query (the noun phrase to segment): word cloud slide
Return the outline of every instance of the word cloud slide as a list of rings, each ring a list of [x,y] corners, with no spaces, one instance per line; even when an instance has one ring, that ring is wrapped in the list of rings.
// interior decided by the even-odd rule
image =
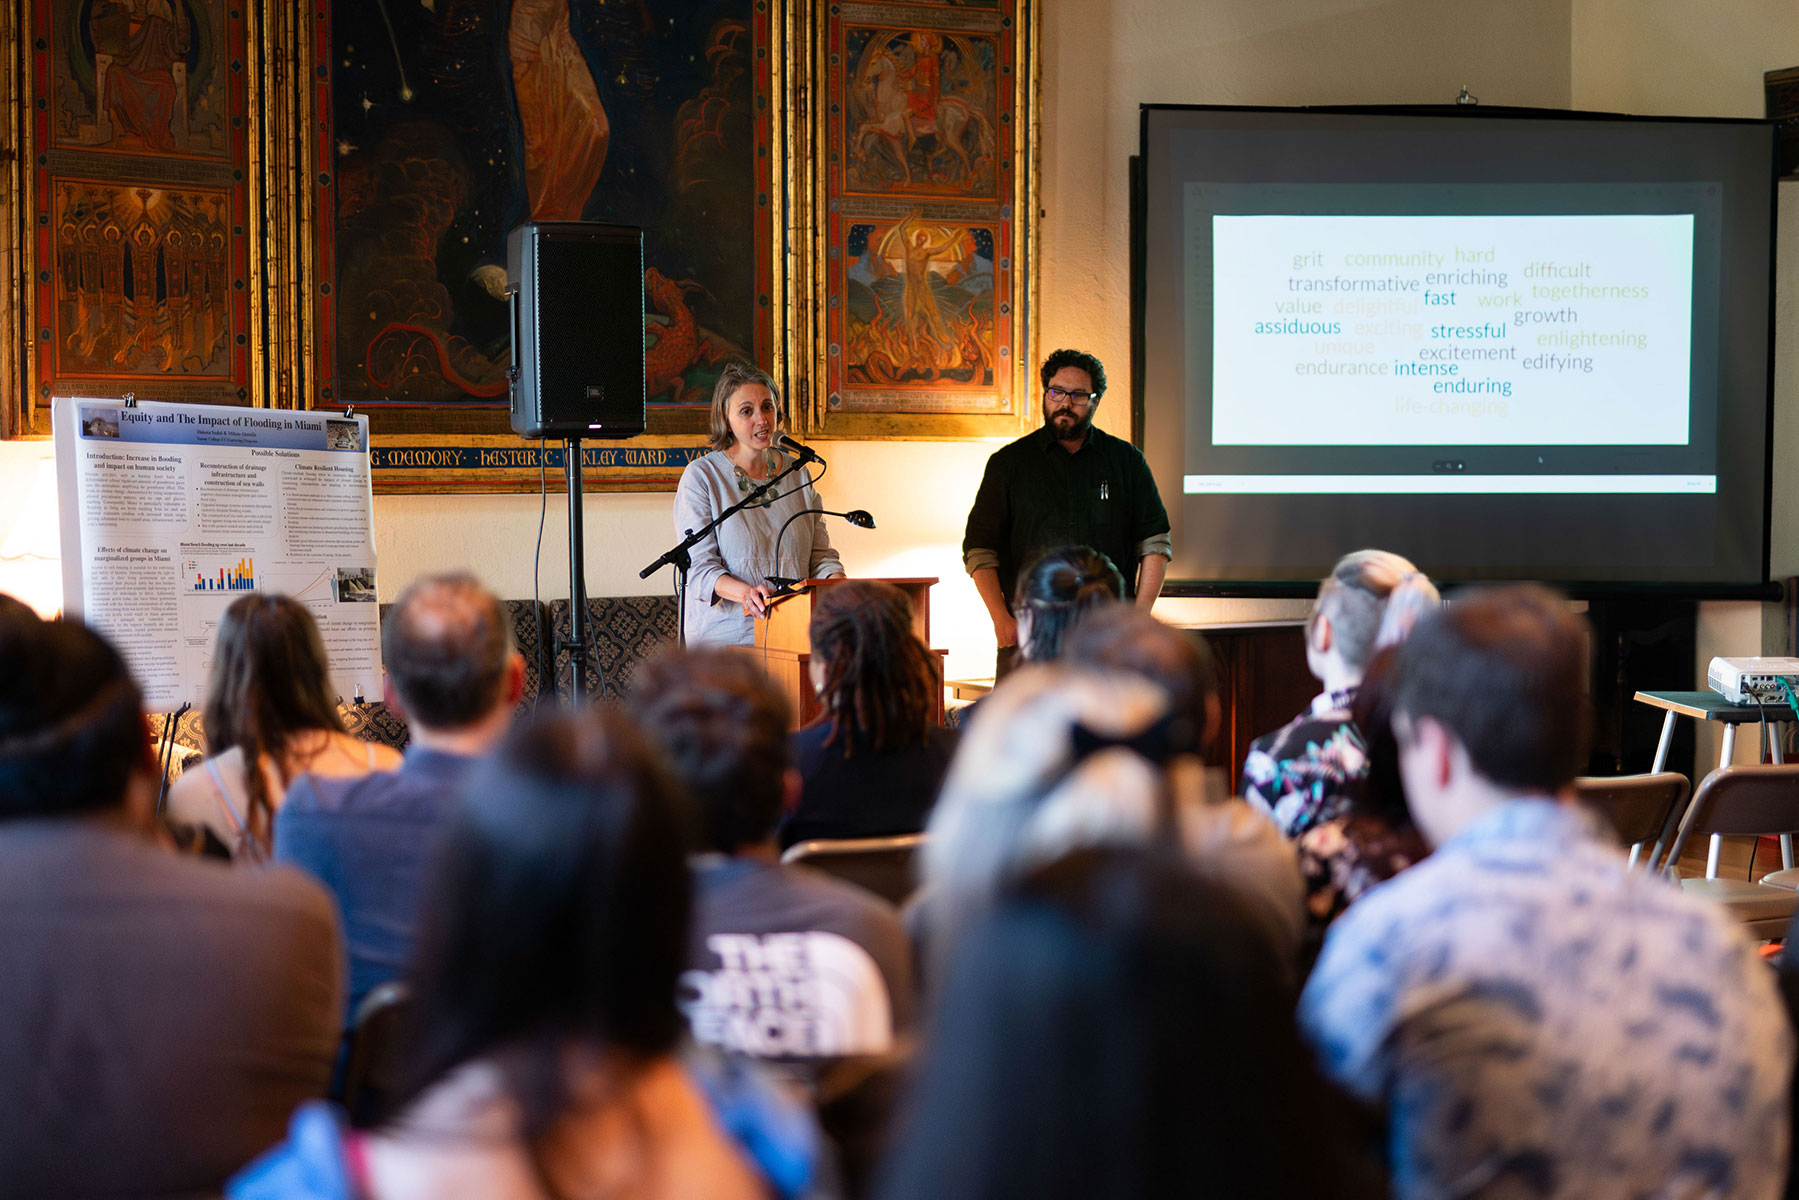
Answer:
[[[247,592],[281,593],[303,602],[317,619],[341,699],[380,696],[381,674],[367,418],[253,408],[57,398],[52,401],[66,610],[112,638],[130,664],[152,712],[202,701],[218,623],[225,608]]]
[[[1689,441],[1694,217],[1681,213],[1598,215],[1213,215],[1212,443],[1221,446],[1678,446]]]

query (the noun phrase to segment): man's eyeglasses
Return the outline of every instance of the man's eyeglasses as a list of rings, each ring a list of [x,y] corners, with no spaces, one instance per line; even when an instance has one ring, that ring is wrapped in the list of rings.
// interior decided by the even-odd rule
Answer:
[[[1099,392],[1072,391],[1053,386],[1045,388],[1044,397],[1048,402],[1066,401],[1077,407],[1089,407],[1098,401]]]

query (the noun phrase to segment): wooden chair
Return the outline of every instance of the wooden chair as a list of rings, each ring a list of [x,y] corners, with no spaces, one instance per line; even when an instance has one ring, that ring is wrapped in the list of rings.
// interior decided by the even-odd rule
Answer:
[[[410,992],[402,982],[389,982],[375,987],[364,998],[353,1016],[343,1079],[342,1102],[356,1124],[367,1124],[383,1116],[383,1109],[398,1082],[400,1044],[414,1008]]]
[[[800,864],[825,872],[870,891],[899,907],[917,887],[914,859],[925,840],[924,833],[898,836],[849,839],[814,839],[793,844],[782,856],[783,864]]]
[[[1763,883],[1718,878],[1718,837],[1799,833],[1799,763],[1725,767],[1709,775],[1699,788],[1662,867],[1671,872],[1692,837],[1712,837],[1705,877],[1679,881],[1684,890],[1726,906],[1758,938],[1781,938],[1799,907],[1799,892]]]
[[[1580,777],[1574,782],[1577,799],[1604,815],[1624,845],[1629,846],[1631,866],[1641,865],[1652,874],[1658,869],[1658,859],[1674,838],[1690,796],[1690,784],[1686,777],[1674,771],[1614,777]]]

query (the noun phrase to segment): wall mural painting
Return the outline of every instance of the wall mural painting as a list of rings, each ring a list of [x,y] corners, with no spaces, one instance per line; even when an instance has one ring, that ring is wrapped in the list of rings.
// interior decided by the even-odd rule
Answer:
[[[63,179],[55,182],[52,223],[55,239],[56,342],[51,350],[57,376],[91,376],[112,374],[229,377],[231,370],[230,193],[223,191],[142,187]]]
[[[64,52],[52,58],[54,104],[51,111],[52,145],[225,160],[230,156],[228,132],[228,26],[226,6],[188,0],[89,0],[54,5],[53,31]]]
[[[33,66],[39,92],[33,132],[38,151],[32,173],[36,265],[31,398],[20,431],[46,433],[51,395],[116,395],[135,390],[147,399],[243,402],[249,379],[246,211],[246,87],[241,70],[246,39],[240,12],[224,0],[35,0]]]
[[[850,223],[843,255],[846,261],[844,358],[847,384],[865,387],[949,383],[992,389],[995,384],[994,265],[997,229],[990,225],[936,224],[924,222],[915,211],[898,220]]]
[[[815,431],[853,436],[910,430],[927,434],[1001,432],[1017,420],[1014,373],[1021,329],[1014,214],[1018,182],[1016,138],[1020,46],[1009,3],[951,6],[833,5],[827,36],[832,105],[824,123],[829,156],[822,182],[829,228],[822,284],[828,334],[824,370],[826,397]],[[928,420],[943,417],[972,419],[945,426]]]
[[[766,64],[767,6],[744,0],[511,0],[340,0],[332,9],[338,398],[374,411],[377,431],[503,431],[510,359],[505,254],[506,233],[525,220],[587,220],[639,225],[646,229],[646,355],[652,432],[698,433],[720,363],[737,354],[766,359],[769,330],[766,216],[770,114]]]
[[[998,56],[996,39],[927,30],[900,31],[850,27],[845,34],[845,60],[854,66],[848,89],[850,142],[845,160],[846,191],[993,196],[995,187]]]

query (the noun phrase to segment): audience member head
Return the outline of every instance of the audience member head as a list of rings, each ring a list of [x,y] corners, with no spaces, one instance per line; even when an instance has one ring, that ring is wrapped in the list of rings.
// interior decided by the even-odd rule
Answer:
[[[629,707],[652,740],[659,745],[690,802],[697,850],[734,854],[769,843],[789,793],[797,787],[789,738],[789,706],[779,690],[752,657],[729,649],[673,651],[649,662],[634,677]]]
[[[1132,605],[1102,606],[1080,620],[1063,641],[1062,657],[1068,664],[1141,676],[1160,687],[1168,697],[1170,710],[1183,716],[1200,735],[1202,752],[1210,748],[1222,717],[1217,667],[1209,646],[1201,637],[1172,628]]]
[[[148,779],[154,771],[140,692],[122,658],[104,638],[83,626],[65,621],[42,622],[24,605],[0,607],[0,818],[76,816],[116,810],[126,803],[135,778]]]
[[[1231,889],[1205,879],[1175,856],[1116,848],[1080,852],[1040,869],[1009,890],[969,932],[951,965],[905,1127],[878,1194],[885,1200],[935,1197],[971,1200],[1089,1200],[1093,1197],[1354,1196],[1380,1194],[1359,1179],[1344,1133],[1294,1026],[1290,970]]]
[[[732,424],[733,401],[741,389],[748,387],[766,389],[768,399],[772,401],[774,414],[774,437],[778,437],[782,428],[782,404],[780,391],[772,376],[745,360],[733,359],[725,364],[716,381],[710,408],[709,427],[709,446],[715,450],[727,450],[739,441]]]
[[[1048,662],[1060,657],[1062,642],[1071,627],[1087,613],[1121,599],[1124,589],[1123,577],[1105,554],[1084,545],[1051,550],[1023,570],[1014,594],[1014,613],[1017,621],[1019,653],[1025,661]]]
[[[559,1117],[591,1101],[596,1089],[581,1067],[629,1073],[673,1052],[686,1026],[675,1002],[691,900],[677,792],[658,756],[628,719],[598,708],[544,717],[511,730],[494,754],[477,764],[442,835],[428,879],[412,987],[417,1002],[409,1062],[395,1108],[404,1106],[463,1065],[482,1060],[497,1067],[528,1144],[540,1140]]]
[[[1393,717],[1406,796],[1421,832],[1434,844],[1440,844],[1497,803],[1516,795],[1557,793],[1570,785],[1585,759],[1589,727],[1587,631],[1559,594],[1538,586],[1512,586],[1461,593],[1454,604],[1422,622],[1396,654]]]
[[[1168,764],[1197,747],[1196,731],[1170,713],[1164,692],[1144,679],[1114,672],[1100,673],[1056,664],[1021,668],[982,702],[965,731],[929,824],[923,855],[923,880],[929,892],[927,943],[933,963],[940,965],[954,938],[1008,880],[1078,848],[1176,839]],[[1140,748],[1117,744],[1140,739]]]
[[[28,605],[9,594],[0,593],[0,622],[4,622],[27,617],[36,617],[35,611]]]
[[[425,577],[410,584],[387,614],[382,633],[382,649],[389,687],[388,702],[418,729],[428,731],[457,731],[480,725],[495,725],[495,738],[523,692],[524,662],[512,644],[510,626],[500,601],[471,575],[459,573]]]
[[[342,731],[324,643],[312,615],[301,602],[285,595],[251,592],[230,603],[219,620],[203,714],[203,726],[209,754],[217,755],[235,747],[243,753],[247,793],[246,845],[267,847],[273,810],[260,764],[267,755],[279,778],[285,778],[284,753],[291,738],[304,731]]]
[[[1439,604],[1438,590],[1407,558],[1386,551],[1366,549],[1344,556],[1321,585],[1306,626],[1308,667],[1331,691],[1358,685],[1377,649],[1403,641],[1416,621]]]
[[[937,690],[942,687],[936,658],[914,631],[912,602],[895,586],[877,580],[849,580],[821,589],[816,596],[810,626],[812,677],[830,727],[825,744],[840,747],[846,756],[901,749],[923,743],[932,722]]]

